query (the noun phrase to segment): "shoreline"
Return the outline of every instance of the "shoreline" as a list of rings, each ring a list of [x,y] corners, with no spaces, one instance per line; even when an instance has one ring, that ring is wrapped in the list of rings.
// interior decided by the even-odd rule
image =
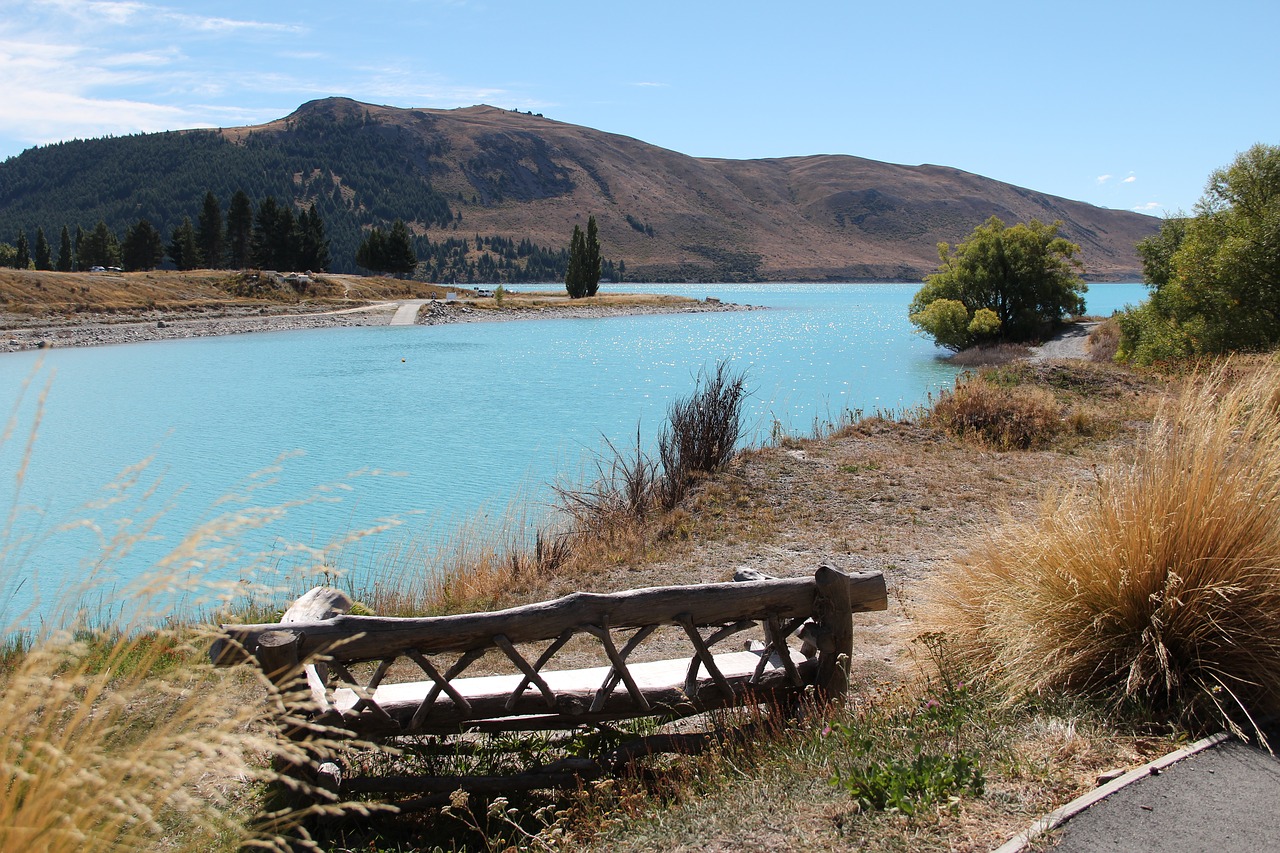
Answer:
[[[390,325],[400,300],[334,311],[264,313],[267,308],[223,309],[192,317],[190,312],[152,310],[117,322],[66,322],[6,328],[0,331],[0,353],[53,348],[104,346],[205,337],[311,329]],[[565,319],[598,319],[627,316],[763,310],[758,306],[706,301],[658,305],[559,305],[517,308],[475,308],[468,302],[422,301],[414,325]],[[16,318],[8,315],[6,325],[11,325]]]

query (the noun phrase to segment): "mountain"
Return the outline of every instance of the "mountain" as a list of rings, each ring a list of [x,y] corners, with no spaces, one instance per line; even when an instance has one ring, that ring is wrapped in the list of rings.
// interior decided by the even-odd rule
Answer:
[[[619,135],[483,105],[455,110],[401,109],[332,98],[305,104],[286,118],[256,127],[187,131],[61,143],[34,149],[0,163],[0,240],[42,226],[53,243],[63,224],[91,227],[101,218],[118,232],[143,215],[167,233],[186,215],[195,218],[206,190],[214,190],[224,206],[237,188],[258,200],[270,194],[300,206],[315,203],[333,240],[334,267],[350,270],[362,229],[403,218],[419,237],[419,256],[451,238],[498,237],[512,258],[517,241],[561,249],[574,226],[596,215],[605,256],[624,261],[631,280],[917,280],[937,267],[937,242],[956,243],[992,214],[1006,221],[1062,220],[1062,234],[1079,244],[1090,279],[1138,278],[1142,269],[1133,244],[1158,230],[1159,220],[1135,213],[1103,209],[940,166],[903,166],[838,154],[741,161],[691,157]],[[475,276],[477,252],[463,245]]]

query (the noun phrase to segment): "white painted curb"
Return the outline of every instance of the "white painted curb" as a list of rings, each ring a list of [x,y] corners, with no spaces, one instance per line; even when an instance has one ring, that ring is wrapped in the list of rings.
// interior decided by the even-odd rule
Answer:
[[[1021,853],[1033,839],[1054,829],[1073,816],[1122,788],[1147,776],[1155,774],[1178,761],[1222,743],[1232,736],[1226,732],[1222,732],[1200,740],[1139,767],[1087,793],[1032,823],[1029,827],[996,849],[991,853]]]

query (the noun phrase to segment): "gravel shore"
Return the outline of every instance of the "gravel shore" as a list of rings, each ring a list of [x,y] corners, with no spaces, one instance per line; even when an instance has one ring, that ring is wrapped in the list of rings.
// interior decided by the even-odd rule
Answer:
[[[399,303],[390,302],[356,309],[315,313],[295,312],[264,313],[271,309],[236,309],[202,313],[154,311],[110,322],[70,319],[44,323],[15,315],[0,315],[0,353],[52,347],[95,346],[270,331],[340,327],[388,325]],[[420,310],[416,321],[419,326],[464,322],[495,322],[536,319],[596,318],[656,314],[673,314],[752,310],[752,306],[706,301],[666,305],[576,306],[571,304],[522,309],[471,308],[467,303],[426,302]]]

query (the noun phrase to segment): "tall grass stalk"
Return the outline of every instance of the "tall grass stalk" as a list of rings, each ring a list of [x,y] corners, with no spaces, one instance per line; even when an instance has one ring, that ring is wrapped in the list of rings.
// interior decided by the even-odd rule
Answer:
[[[236,850],[245,845],[281,849],[299,840],[294,828],[307,813],[336,811],[332,802],[305,809],[284,807],[264,816],[256,814],[261,786],[281,779],[271,768],[273,755],[287,758],[298,749],[273,735],[280,699],[255,669],[214,670],[207,660],[208,632],[195,627],[194,616],[250,595],[268,597],[277,593],[268,569],[325,558],[326,548],[265,555],[246,554],[238,544],[246,532],[270,523],[294,506],[253,507],[254,483],[271,477],[269,471],[220,503],[216,512],[139,572],[126,572],[125,558],[136,560],[135,546],[152,540],[158,482],[147,482],[144,465],[131,467],[105,489],[106,498],[88,508],[96,517],[46,530],[21,497],[43,407],[43,393],[32,414],[24,414],[19,399],[0,439],[4,476],[11,478],[10,508],[0,544],[0,587],[10,592],[11,604],[0,623],[0,851]],[[43,549],[53,537],[86,531],[83,560],[53,597],[30,581],[45,561]],[[10,452],[27,421],[27,440]]]
[[[928,621],[957,639],[957,649],[1011,697],[1061,690],[1086,694],[1117,704],[1135,704],[1161,717],[1197,726],[1222,721],[1247,728],[1258,716],[1280,712],[1280,373],[1270,360],[1255,371],[1242,368],[1242,362],[1226,362],[1191,380],[1180,398],[1161,409],[1132,459],[1099,470],[1093,487],[1061,488],[1047,496],[1035,520],[1009,523],[978,537],[964,558],[929,584]]]

